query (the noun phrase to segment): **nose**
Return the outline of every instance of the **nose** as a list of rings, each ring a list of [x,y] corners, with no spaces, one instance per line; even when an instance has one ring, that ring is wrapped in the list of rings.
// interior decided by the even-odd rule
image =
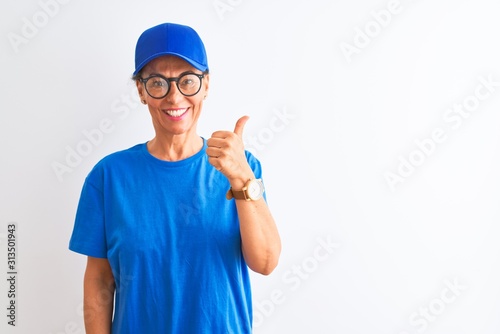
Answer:
[[[170,85],[168,93],[164,98],[166,101],[172,104],[174,104],[183,98],[183,96],[179,90],[175,81],[170,81],[169,83]]]

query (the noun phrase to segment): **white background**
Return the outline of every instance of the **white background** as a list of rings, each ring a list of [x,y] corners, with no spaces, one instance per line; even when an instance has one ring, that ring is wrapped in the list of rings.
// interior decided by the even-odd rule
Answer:
[[[17,222],[19,272],[16,328],[7,325],[7,281],[0,279],[1,333],[84,333],[81,306],[85,257],[67,250],[77,203],[83,180],[95,163],[107,154],[150,139],[154,135],[147,108],[139,104],[130,77],[133,71],[135,42],[144,29],[168,21],[190,25],[200,33],[208,51],[211,74],[211,91],[200,120],[199,133],[207,137],[214,131],[232,129],[237,119],[246,113],[251,117],[245,129],[246,142],[263,164],[268,200],[281,232],[283,250],[279,266],[269,277],[252,275],[255,309],[255,333],[413,334],[418,333],[461,334],[500,333],[500,246],[499,240],[500,166],[500,74],[499,3],[493,0],[307,1],[220,0],[174,1],[4,1],[1,13],[0,48],[1,87],[0,140],[2,158],[0,178],[0,277],[6,277],[6,225]],[[68,151],[80,148],[86,154],[58,177],[53,164],[67,165]],[[103,120],[111,123],[111,130],[89,147],[85,134],[98,128]],[[451,114],[450,108],[465,103],[473,111]],[[404,173],[391,186],[386,175]],[[439,142],[430,142],[437,130]],[[37,30],[26,28],[36,22]],[[481,80],[491,81],[488,89]]]

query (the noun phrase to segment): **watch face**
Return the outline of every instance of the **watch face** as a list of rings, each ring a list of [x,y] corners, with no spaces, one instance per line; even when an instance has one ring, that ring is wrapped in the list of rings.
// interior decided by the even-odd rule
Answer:
[[[259,180],[252,180],[248,186],[248,191],[247,189],[248,195],[252,200],[256,200],[260,198],[262,196],[263,190],[263,185],[261,181]]]

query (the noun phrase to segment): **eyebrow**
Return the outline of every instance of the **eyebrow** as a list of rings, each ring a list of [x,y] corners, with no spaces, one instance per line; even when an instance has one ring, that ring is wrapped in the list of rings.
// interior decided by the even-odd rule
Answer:
[[[178,76],[174,77],[169,77],[172,78],[177,78],[182,76],[186,74],[193,74],[200,75],[204,73],[196,73],[190,70],[180,73]],[[146,78],[154,76],[159,76],[167,78],[165,76],[159,73],[153,72],[154,73],[150,73]]]

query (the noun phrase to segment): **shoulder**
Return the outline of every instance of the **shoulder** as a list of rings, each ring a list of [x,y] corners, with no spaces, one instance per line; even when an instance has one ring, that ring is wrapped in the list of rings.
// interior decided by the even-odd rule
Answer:
[[[260,164],[260,162],[258,158],[253,154],[250,151],[246,150],[245,149],[245,154],[248,162],[251,163],[256,163]]]
[[[146,144],[142,143],[143,144],[138,144],[126,149],[114,152],[104,157],[96,163],[86,178],[92,180],[99,179],[108,174],[115,171],[134,168],[140,160],[140,155],[143,155],[143,151]]]
[[[248,164],[249,164],[257,178],[261,177],[262,173],[262,168],[260,160],[248,150],[245,150],[245,154],[247,159]]]
[[[111,165],[116,166],[117,163],[122,163],[124,162],[136,160],[139,156],[143,154],[143,150],[146,143],[142,143],[133,146],[129,148],[111,153],[104,157],[99,161],[97,163],[93,168],[105,168]]]

